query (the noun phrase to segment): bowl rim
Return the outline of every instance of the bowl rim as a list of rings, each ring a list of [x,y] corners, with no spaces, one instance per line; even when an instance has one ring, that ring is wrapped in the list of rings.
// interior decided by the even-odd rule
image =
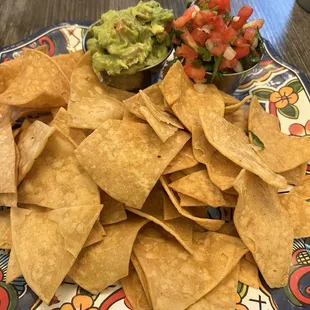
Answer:
[[[89,35],[91,27],[92,27],[101,23],[102,23],[102,20],[100,19],[90,25],[87,29],[83,36],[82,41],[82,48],[85,54],[88,50],[87,47],[87,43],[86,45],[88,39],[87,36]],[[174,47],[172,45],[171,47],[168,51],[167,55],[162,59],[154,64],[151,65],[141,69],[136,72],[140,72],[148,70],[158,66],[165,62],[169,57],[173,51],[174,49]]]

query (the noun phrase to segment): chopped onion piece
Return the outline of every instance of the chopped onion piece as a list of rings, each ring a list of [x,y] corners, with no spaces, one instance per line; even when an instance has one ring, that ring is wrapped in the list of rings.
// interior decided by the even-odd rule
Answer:
[[[199,93],[204,93],[207,87],[205,84],[200,83],[196,83],[195,85],[194,83],[194,89]]]
[[[228,45],[223,55],[224,58],[230,61],[231,60],[236,56],[236,53],[233,48],[229,45]]]
[[[235,16],[234,18],[233,16],[233,21],[236,22],[238,22],[240,18],[239,16]]]
[[[251,48],[255,49],[256,47],[257,49],[258,44],[259,40],[258,42],[258,37],[255,37],[251,45]]]
[[[239,60],[237,64],[233,69],[234,71],[238,73],[242,72],[243,70],[244,72],[244,69],[240,61]]]
[[[209,39],[205,42],[205,45],[209,51],[214,47],[214,43]]]
[[[205,25],[201,28],[202,32],[203,30],[204,32],[209,34],[211,29],[211,25]]]
[[[256,19],[252,21],[245,24],[244,24],[242,28],[245,29],[247,28],[260,29],[263,27],[264,23],[264,19]]]

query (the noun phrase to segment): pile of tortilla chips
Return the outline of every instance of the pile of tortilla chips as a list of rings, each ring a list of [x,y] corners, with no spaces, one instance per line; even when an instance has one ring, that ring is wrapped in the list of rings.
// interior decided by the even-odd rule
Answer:
[[[33,291],[48,305],[66,276],[88,291],[96,295],[120,279],[130,304],[137,310],[200,309],[234,310],[236,305],[235,297],[238,281],[259,288],[259,270],[270,287],[284,287],[288,281],[293,238],[310,236],[310,181],[305,175],[307,162],[310,158],[310,139],[288,136],[281,133],[277,119],[265,112],[254,96],[248,108],[244,104],[249,98],[240,101],[221,92],[213,85],[195,85],[186,75],[180,62],[175,63],[162,81],[134,94],[101,84],[92,69],[90,54],[76,53],[52,57],[42,50],[25,50],[22,57],[0,65],[0,72],[5,72],[0,81],[0,198],[0,248],[11,250],[6,281],[11,282],[22,274]],[[279,195],[277,190],[286,188],[288,183],[295,186],[290,193]]]

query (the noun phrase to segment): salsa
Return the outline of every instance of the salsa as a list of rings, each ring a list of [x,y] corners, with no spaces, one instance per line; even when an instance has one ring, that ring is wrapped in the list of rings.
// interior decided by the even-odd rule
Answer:
[[[189,3],[187,10],[183,14],[183,15],[174,21],[170,35],[176,48],[175,57],[183,62],[185,73],[194,80],[203,81],[207,72],[212,72],[212,79],[225,73],[241,72],[252,67],[260,61],[261,57],[261,53],[259,43],[259,30],[264,24],[264,19],[258,19],[248,22],[249,17],[253,14],[253,9],[247,5],[242,6],[237,15],[233,17],[230,13],[230,0],[200,0]]]
[[[92,64],[95,71],[106,71],[108,75],[133,74],[146,67],[157,63],[168,55],[172,43],[166,30],[167,25],[174,19],[172,10],[164,9],[155,1],[141,2],[134,7],[130,7],[119,11],[111,10],[101,15],[101,23],[90,27],[92,38],[87,40],[87,48],[92,52]]]

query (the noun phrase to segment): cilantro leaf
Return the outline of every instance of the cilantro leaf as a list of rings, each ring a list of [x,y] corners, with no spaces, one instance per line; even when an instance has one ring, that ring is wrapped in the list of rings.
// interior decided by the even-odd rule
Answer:
[[[198,68],[202,66],[202,61],[198,59],[196,59],[192,61],[192,66],[197,67]]]
[[[215,78],[216,78],[218,73],[218,69],[222,60],[223,56],[223,54],[219,56],[217,56],[213,57],[215,58],[215,62],[214,66],[213,71],[211,82],[213,82]]]
[[[210,51],[203,47],[198,47],[198,52],[202,57],[203,61],[207,61],[205,62],[211,61],[212,57],[212,55]]]
[[[264,149],[265,148],[264,143],[260,140],[258,136],[255,135],[252,131],[248,130],[248,133],[251,134],[252,142],[255,145],[261,148],[262,149]]]

